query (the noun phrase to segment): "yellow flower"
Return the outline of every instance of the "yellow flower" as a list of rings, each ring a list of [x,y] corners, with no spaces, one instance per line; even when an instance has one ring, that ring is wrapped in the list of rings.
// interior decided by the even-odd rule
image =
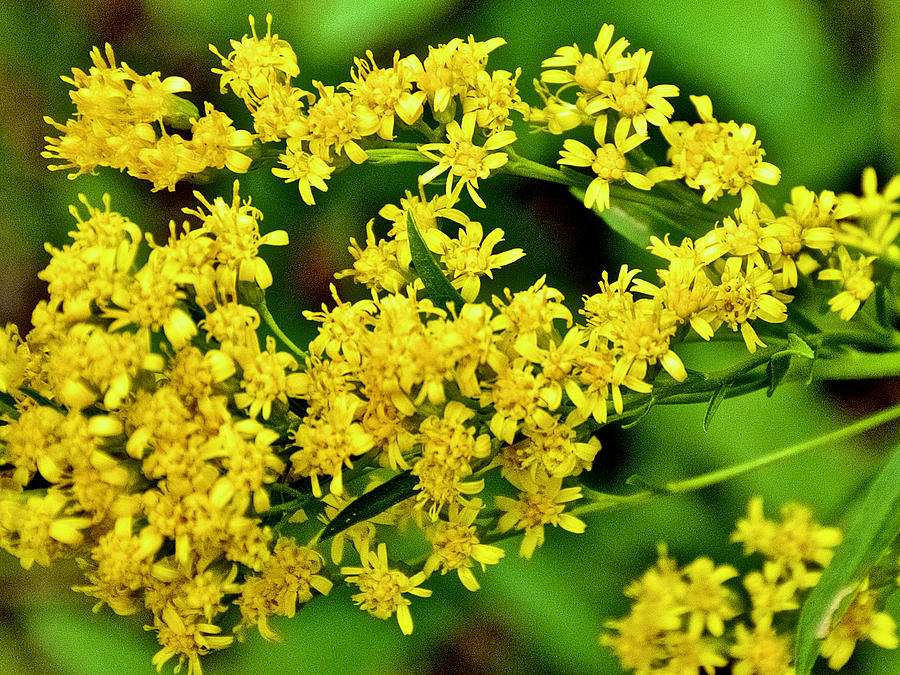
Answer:
[[[250,14],[249,19],[252,36],[244,35],[240,41],[231,40],[232,50],[226,58],[213,45],[209,45],[209,49],[222,60],[223,69],[215,69],[211,71],[221,75],[220,86],[221,92],[225,93],[226,87],[230,87],[235,94],[242,99],[266,97],[273,85],[286,82],[299,74],[296,56],[290,44],[271,33],[272,17],[270,12],[266,17],[267,30],[264,37],[258,37],[255,30],[255,18]]]
[[[332,160],[332,149],[338,155],[344,154],[351,161],[356,164],[362,164],[368,157],[365,151],[356,141],[361,139],[367,129],[362,128],[360,119],[355,110],[352,96],[344,92],[336,92],[335,86],[326,86],[317,81],[312,81],[319,93],[319,99],[310,106],[306,118],[297,121],[294,128],[288,130],[289,135],[308,142],[311,153],[328,161]]]
[[[420,507],[430,503],[429,513],[434,518],[443,505],[456,502],[464,494],[475,494],[483,489],[484,481],[480,479],[466,483],[461,481],[472,473],[471,463],[473,459],[486,457],[491,453],[490,438],[487,434],[476,435],[476,427],[466,424],[476,413],[459,401],[449,401],[445,407],[442,416],[430,415],[420,422],[418,437],[422,445],[422,456],[414,463],[411,471],[418,479],[416,500]]]
[[[871,278],[873,273],[872,264],[878,257],[861,255],[854,261],[845,247],[841,246],[837,252],[840,269],[832,268],[822,270],[818,276],[818,280],[837,281],[841,282],[843,290],[828,300],[829,307],[844,320],[850,320],[862,304],[874,291],[875,285]]]
[[[90,585],[77,586],[72,589],[98,599],[93,609],[97,612],[104,603],[119,615],[133,614],[140,609],[140,592],[144,587],[151,573],[154,557],[163,544],[163,537],[151,528],[143,528],[134,534],[134,519],[129,516],[116,519],[114,527],[99,538],[97,545],[91,551],[92,564],[85,572],[85,576]]]
[[[388,204],[380,209],[379,215],[391,223],[387,236],[397,242],[397,258],[402,271],[408,270],[411,262],[411,256],[407,226],[407,216],[411,213],[422,236],[438,226],[438,218],[449,220],[459,225],[464,225],[470,220],[467,215],[455,207],[458,198],[442,194],[438,194],[427,200],[407,191],[405,197],[400,199],[399,205]],[[426,244],[429,244],[429,237],[425,236]]]
[[[496,377],[482,396],[480,402],[482,406],[492,405],[494,412],[489,423],[490,431],[498,438],[507,443],[512,443],[522,421],[534,414],[542,400],[543,390],[546,384],[545,378],[540,374],[535,374],[531,365],[524,359],[519,358],[512,362],[505,362],[497,373]]]
[[[480,563],[483,572],[487,564],[497,564],[505,554],[502,548],[480,543],[476,528],[473,524],[482,506],[482,501],[476,498],[464,505],[459,502],[452,503],[449,508],[448,520],[440,521],[426,531],[433,548],[433,552],[426,561],[423,571],[428,575],[439,569],[442,575],[451,570],[455,570],[463,586],[471,591],[477,591],[480,587],[471,569],[474,563]]]
[[[840,198],[841,202],[848,202],[855,203],[855,215],[863,219],[876,220],[887,214],[894,214],[900,211],[900,175],[892,177],[885,186],[883,190],[879,193],[877,175],[873,167],[867,167],[863,172],[861,185],[862,195],[856,198],[852,195],[842,194]]]
[[[514,344],[515,351],[519,354],[540,367],[541,373],[547,380],[547,386],[543,392],[544,400],[550,410],[556,410],[562,402],[562,393],[574,379],[572,374],[584,352],[582,345],[586,338],[582,328],[575,326],[568,330],[561,341],[552,340],[543,347],[538,345],[537,334],[527,333],[517,338]]]
[[[533,332],[544,334],[552,332],[554,320],[560,319],[565,321],[567,326],[572,324],[572,312],[563,304],[565,296],[558,290],[546,285],[546,275],[542,275],[534,284],[527,289],[513,294],[508,289],[504,290],[506,302],[495,296],[491,300],[500,313],[493,321],[495,329],[507,331],[516,337]]]
[[[237,281],[255,282],[263,290],[272,285],[271,271],[263,258],[259,257],[259,248],[264,245],[283,246],[288,244],[288,233],[283,230],[277,230],[261,235],[259,229],[259,222],[263,216],[259,210],[252,206],[249,198],[242,203],[239,194],[239,183],[236,179],[233,184],[231,204],[219,196],[211,203],[199,192],[193,193],[205,208],[183,209],[186,214],[197,216],[203,223],[198,232],[212,237],[214,241],[211,254],[219,266],[217,277],[225,292],[233,294]]]
[[[520,546],[519,553],[521,557],[530,558],[537,547],[542,545],[545,537],[544,526],[548,524],[560,527],[572,533],[583,533],[586,527],[583,521],[568,513],[564,513],[566,504],[581,498],[581,487],[562,488],[562,477],[549,478],[539,473],[534,479],[528,473],[507,476],[507,480],[520,490],[517,500],[501,495],[495,497],[496,506],[504,512],[498,523],[499,531],[504,532],[514,528],[524,530],[525,534]]]
[[[375,134],[386,140],[392,140],[394,136],[394,124],[395,114],[405,125],[412,125],[420,118],[423,112],[426,95],[424,91],[412,91],[414,81],[419,73],[416,59],[400,59],[399,52],[394,53],[392,66],[388,68],[376,68],[373,52],[366,50],[367,61],[355,57],[356,69],[351,70],[352,82],[343,85],[351,95],[354,103],[354,108],[363,135]]]
[[[293,617],[298,606],[312,599],[314,590],[323,595],[327,595],[333,586],[332,582],[318,573],[322,566],[322,558],[314,549],[298,545],[291,537],[279,537],[271,556],[263,565],[259,575],[248,575],[241,586],[240,597],[233,602],[241,609],[241,620],[234,630],[240,637],[249,625],[256,625],[262,637],[268,640],[278,639],[278,634],[268,625],[268,617],[273,615]]]
[[[687,632],[692,635],[699,635],[705,630],[714,637],[721,637],[725,630],[725,622],[739,614],[732,591],[722,584],[726,581],[739,575],[737,571],[732,565],[716,566],[710,558],[701,557],[685,567],[683,572],[687,580],[684,590],[684,603],[689,613]]]
[[[301,197],[306,204],[311,205],[315,204],[312,187],[324,192],[328,190],[326,182],[334,171],[334,167],[330,165],[317,154],[306,152],[303,148],[302,141],[294,137],[289,137],[286,144],[286,151],[279,155],[279,162],[286,168],[276,167],[271,168],[272,174],[289,182],[297,181],[298,187]]]
[[[751,632],[744,624],[738,624],[735,629],[735,643],[730,647],[729,654],[738,661],[732,665],[732,675],[794,675],[794,669],[791,665],[792,659],[792,652],[789,638],[778,634],[771,626],[755,626]]]
[[[683,178],[688,186],[703,190],[702,201],[706,203],[719,197],[724,193],[735,194],[743,190],[753,190],[752,185],[757,182],[773,185],[780,181],[780,170],[773,164],[763,161],[765,153],[756,137],[756,128],[749,124],[739,125],[733,121],[722,123],[714,118],[711,100],[708,96],[690,96],[701,119],[700,123],[692,125],[679,121],[660,128],[670,146],[668,156],[671,166],[665,167],[656,167],[648,172],[648,177],[655,182]]]
[[[433,112],[440,122],[448,122],[454,111],[451,107],[452,97],[464,94],[472,84],[476,82],[479,73],[483,72],[490,52],[506,43],[504,39],[496,37],[483,42],[477,41],[470,35],[466,42],[458,37],[436,47],[429,46],[429,54],[421,64],[416,57],[409,57],[416,71],[416,84],[421,91],[425,92]]]
[[[720,284],[715,288],[715,298],[709,308],[700,312],[714,330],[724,322],[734,331],[740,330],[748,350],[752,353],[756,351],[757,346],[766,346],[748,321],[758,318],[771,323],[780,323],[787,320],[786,305],[776,294],[773,282],[773,272],[767,268],[755,265],[752,258],[747,261],[745,268],[742,257],[728,257],[725,262]]]
[[[212,651],[225,648],[233,642],[233,636],[220,636],[221,628],[192,613],[182,612],[173,604],[168,604],[160,615],[155,615],[153,624],[145,629],[157,631],[157,638],[162,647],[152,658],[152,663],[159,671],[165,663],[174,657],[178,656],[178,662],[174,669],[180,669],[186,660],[188,664],[188,675],[202,675],[202,670],[199,657]]]
[[[426,184],[447,170],[446,194],[454,200],[465,186],[472,200],[479,206],[485,208],[485,203],[477,193],[479,179],[487,178],[491,172],[505,165],[509,156],[504,152],[492,152],[513,143],[516,139],[515,131],[510,130],[500,131],[489,136],[482,146],[474,144],[473,137],[477,116],[475,112],[464,114],[461,124],[453,120],[446,126],[447,143],[427,143],[419,146],[419,151],[429,159],[438,163],[419,177],[420,183]]]
[[[781,271],[781,288],[795,288],[798,283],[798,262],[807,249],[819,250],[825,253],[830,251],[836,241],[837,220],[852,214],[853,209],[841,204],[833,192],[825,190],[818,195],[802,186],[796,186],[791,191],[791,202],[784,206],[785,215],[780,217],[765,230],[777,239],[781,247],[781,254],[769,254],[773,271]]]
[[[481,276],[493,277],[492,271],[516,261],[526,254],[521,248],[515,248],[499,253],[493,253],[494,247],[503,240],[504,233],[502,229],[496,228],[492,230],[484,238],[482,225],[475,221],[468,221],[458,232],[456,238],[452,238],[436,228],[431,230],[425,235],[430,247],[438,250],[441,262],[450,273],[453,286],[459,289],[464,301],[471,303],[477,298],[481,285]]]
[[[754,571],[747,573],[744,578],[744,585],[751,599],[753,608],[751,614],[754,624],[759,627],[766,627],[770,626],[776,613],[799,609],[799,604],[797,598],[797,583],[789,579],[785,579],[784,568],[771,560],[765,560],[762,572]]]
[[[257,347],[237,351],[234,356],[242,371],[241,375],[240,390],[234,394],[235,405],[240,409],[246,409],[252,419],[261,414],[264,419],[269,419],[274,403],[279,402],[286,407],[288,394],[287,371],[297,370],[297,362],[289,353],[276,351],[275,337],[267,336],[265,351],[261,350]]]
[[[660,127],[666,126],[674,110],[671,104],[664,99],[679,95],[677,86],[665,84],[650,87],[646,75],[652,53],[641,49],[631,56],[632,66],[626,70],[613,74],[613,80],[601,82],[599,86],[602,95],[593,97],[585,106],[585,114],[594,115],[606,109],[615,110],[619,115],[617,127],[633,128],[638,135],[647,135],[647,123]]]
[[[600,448],[600,441],[593,437],[584,442],[576,440],[576,430],[557,415],[552,415],[541,409],[538,409],[524,421],[522,433],[530,442],[525,447],[525,458],[521,463],[522,468],[529,468],[533,476],[539,471],[553,477],[564,477],[578,474],[583,470],[590,470],[593,461]]]
[[[780,571],[800,588],[807,588],[816,584],[817,574],[811,574],[807,568],[810,563],[823,567],[830,562],[834,549],[842,540],[841,532],[838,528],[821,526],[815,521],[809,508],[795,503],[787,503],[781,508],[782,523],[776,523],[765,519],[761,498],[757,497],[749,501],[747,517],[738,521],[736,530],[731,536],[731,541],[743,543],[745,555],[758,552],[778,565]],[[767,579],[775,573],[766,570]]]
[[[377,290],[385,290],[391,293],[396,293],[412,280],[411,275],[404,274],[398,256],[398,243],[396,239],[376,239],[373,229],[373,219],[367,223],[365,248],[361,246],[351,236],[348,250],[354,259],[353,267],[334,274],[336,279],[351,277],[358,283]]]
[[[613,43],[614,25],[603,24],[594,45],[594,54],[582,54],[577,44],[558,48],[552,56],[542,61],[541,68],[550,68],[541,73],[540,82],[563,85],[562,89],[576,84],[583,92],[591,95],[600,93],[602,83],[607,82],[610,75],[632,68],[632,60],[622,54],[629,44],[626,39],[620,38]],[[574,72],[560,69],[574,66]]]
[[[390,568],[385,543],[380,543],[376,552],[372,552],[367,545],[360,550],[361,567],[342,567],[341,572],[347,582],[358,586],[360,591],[353,595],[353,601],[363,609],[378,618],[386,619],[396,613],[398,624],[405,635],[411,634],[413,630],[413,622],[409,607],[411,602],[404,594],[409,594],[421,597],[429,597],[432,591],[418,587],[426,578],[425,572],[419,572],[410,577],[398,570]]]
[[[694,248],[701,261],[708,264],[726,255],[739,256],[752,260],[757,267],[766,267],[763,251],[773,257],[781,254],[781,245],[771,229],[765,226],[774,221],[774,215],[767,205],[760,203],[757,193],[743,193],[740,207],[734,211],[734,218],[726,217],[705,235],[694,241]]]
[[[898,640],[896,622],[888,613],[877,610],[878,596],[869,589],[869,579],[865,578],[854,599],[838,623],[830,629],[821,646],[821,654],[828,659],[828,666],[835,670],[842,668],[850,658],[857,642],[867,639],[886,649],[898,649]]]
[[[72,514],[73,507],[71,500],[63,491],[51,487],[43,497],[37,494],[0,492],[0,529],[3,533],[3,547],[18,558],[23,569],[30,569],[36,561],[40,566],[49,566],[52,561],[61,557],[73,547],[80,545],[84,539],[84,532],[91,524],[91,518]]]
[[[306,416],[293,433],[293,444],[297,448],[290,456],[293,475],[311,477],[314,496],[321,497],[322,493],[319,481],[319,475],[331,476],[330,487],[331,494],[340,495],[343,491],[342,466],[352,467],[352,458],[367,452],[374,446],[374,440],[354,418],[361,401],[352,394],[345,394],[332,401],[328,409],[318,414]]]
[[[575,139],[566,139],[558,164],[581,167],[590,167],[596,176],[586,188],[584,202],[586,208],[595,207],[598,212],[609,208],[609,182],[625,180],[633,186],[648,191],[652,186],[652,181],[642,174],[627,170],[627,160],[625,155],[647,140],[647,136],[636,134],[627,137],[628,126],[617,125],[613,143],[606,143],[607,116],[601,115],[594,126],[594,137],[599,146],[595,151]]]
[[[489,134],[500,132],[513,123],[510,114],[513,110],[524,113],[528,106],[523,103],[516,87],[516,81],[521,73],[521,69],[517,69],[515,74],[502,70],[496,70],[489,73],[483,71],[478,73],[475,82],[471,84],[462,101],[463,113],[475,112],[477,126],[488,131]]]
[[[205,103],[205,115],[192,122],[190,145],[198,155],[198,159],[207,167],[218,169],[227,168],[234,173],[246,173],[252,162],[250,157],[240,151],[240,149],[249,149],[254,139],[248,131],[234,129],[231,119],[225,114],[215,110],[210,103]]]

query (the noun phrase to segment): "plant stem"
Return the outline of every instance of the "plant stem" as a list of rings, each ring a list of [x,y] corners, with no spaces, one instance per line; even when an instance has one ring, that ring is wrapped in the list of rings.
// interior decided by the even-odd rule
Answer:
[[[657,497],[681,494],[711,486],[801,454],[809,450],[849,438],[896,419],[900,418],[900,405],[895,405],[839,429],[742,463],[720,469],[687,479],[668,483],[658,488],[643,490],[632,495],[622,496],[596,492],[586,490],[593,502],[572,509],[573,515],[579,515],[620,509],[648,502]]]
[[[260,316],[276,337],[278,337],[291,351],[300,358],[305,360],[307,354],[296,345],[284,332],[277,323],[268,308],[264,297],[255,305],[255,309],[259,312]]]
[[[831,380],[856,380],[893,377],[900,374],[900,353],[867,354],[852,352],[845,356],[835,359],[818,359],[814,362],[812,370],[812,377],[814,381]]]
[[[418,151],[419,150],[394,147],[389,147],[385,148],[374,148],[366,151],[368,156],[367,162],[376,165],[390,165],[406,163],[428,163],[433,164],[433,161]]]

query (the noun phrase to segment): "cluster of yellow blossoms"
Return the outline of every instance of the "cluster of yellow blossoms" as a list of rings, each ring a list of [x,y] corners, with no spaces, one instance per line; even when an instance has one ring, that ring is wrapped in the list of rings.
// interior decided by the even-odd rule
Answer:
[[[762,554],[762,568],[743,574],[744,598],[725,583],[740,576],[733,565],[717,565],[705,556],[680,569],[661,544],[657,563],[626,589],[625,594],[634,600],[628,616],[606,623],[611,630],[600,639],[615,651],[623,667],[640,675],[655,673],[708,673],[726,667],[736,675],[793,675],[793,651],[791,634],[795,629],[801,603],[831,560],[833,549],[843,538],[838,528],[818,526],[807,507],[791,503],[781,507],[781,523],[765,519],[761,498],[750,500],[747,517],[739,520],[730,540],[742,543],[745,555]],[[859,641],[868,640],[889,650],[898,648],[896,620],[876,607],[895,587],[893,580],[877,589],[870,588],[870,579],[865,577],[846,612],[836,624],[828,627],[820,651],[835,671],[845,666]]]
[[[390,68],[358,59],[350,81],[334,87],[313,81],[314,94],[291,84],[299,74],[295,52],[270,29],[242,37],[214,73],[252,112],[254,131],[239,131],[208,103],[203,116],[176,93],[190,91],[186,80],[139,75],[95,48],[89,73],[73,70],[75,118],[61,126],[44,153],[79,174],[109,165],[170,190],[180,179],[202,180],[223,167],[238,174],[271,160],[273,175],[297,184],[308,205],[334,172],[368,161],[429,163],[417,191],[379,211],[390,229],[381,239],[370,221],[364,245],[351,241],[352,267],[341,272],[368,288],[369,297],[304,314],[321,325],[306,350],[279,351],[273,336],[260,343],[261,322],[271,323],[262,294],[274,281],[258,247],[288,244],[284,230],[260,234],[261,213],[237,192],[186,210],[199,224],[170,225],[170,240],[141,252],[141,228],[109,207],[72,210],[78,227],[41,274],[51,297],[36,308],[25,341],[12,325],[0,332],[0,544],[28,566],[76,556],[87,580],[78,589],[123,615],[147,609],[162,648],[154,660],[158,666],[173,657],[199,672],[199,656],[232,643],[222,630],[230,606],[240,609],[232,630],[240,637],[252,626],[273,639],[269,616],[286,616],[340,579],[359,588],[352,600],[378,618],[396,617],[404,634],[412,631],[409,596],[431,595],[421,584],[434,572],[455,572],[466,589],[479,588],[472,568],[498,563],[504,552],[490,542],[522,532],[520,554],[528,558],[543,542],[546,525],[581,533],[586,526],[570,508],[586,496],[576,477],[590,469],[601,446],[594,433],[614,415],[634,414],[658,385],[685,381],[689,374],[674,347],[692,331],[708,341],[722,324],[740,332],[750,353],[765,345],[752,323],[783,324],[800,281],[821,280],[818,290],[842,319],[850,319],[873,292],[875,260],[896,262],[900,177],[879,193],[874,171],[864,175],[862,197],[795,188],[780,217],[762,201],[752,184],[777,182],[780,172],[766,161],[752,126],[716,121],[708,97],[693,97],[701,123],[671,121],[674,85],[648,85],[649,51],[625,52],[629,44],[603,25],[591,55],[565,46],[548,59],[536,84],[543,106],[527,106],[515,88],[520,72],[487,71],[488,55],[504,42],[454,39],[420,58],[395,54]],[[480,207],[479,181],[500,170],[584,188],[585,205],[603,212],[619,189],[648,191],[658,182],[679,180],[703,193],[697,204],[740,193],[740,205],[703,235],[675,242],[653,236],[649,250],[667,262],[654,285],[626,266],[582,302],[580,322],[543,276],[530,287],[481,300],[483,280],[525,254],[518,248],[495,253],[504,232],[485,229],[459,209],[463,190]],[[717,585],[733,574],[700,561],[681,573],[665,555],[657,573],[682,588],[656,616],[667,652],[647,652],[651,665],[695,644],[705,630],[717,638],[737,612],[724,597],[714,609],[691,608],[692,587]],[[556,135],[591,126],[596,147],[566,137],[557,167],[541,167],[514,154],[513,113]],[[654,166],[638,147],[658,128],[670,145],[667,166]],[[387,552],[399,536],[418,537],[420,557],[399,566]],[[613,645],[622,654],[659,635],[631,633],[623,621]],[[759,584],[803,590],[794,573],[775,567]],[[358,553],[359,566],[341,566],[347,540]],[[698,666],[709,670],[723,657],[701,649]],[[778,640],[765,620],[753,618],[761,639]],[[445,173],[444,189],[428,198],[424,186]],[[446,283],[446,297],[438,298],[429,270]],[[396,133],[425,137],[425,143],[395,142]],[[735,658],[752,634],[742,626]],[[318,551],[330,539],[329,559]],[[590,168],[590,177],[567,167]]]

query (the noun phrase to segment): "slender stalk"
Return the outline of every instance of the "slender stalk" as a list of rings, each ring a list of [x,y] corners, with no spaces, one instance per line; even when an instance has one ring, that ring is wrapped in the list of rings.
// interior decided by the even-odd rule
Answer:
[[[894,377],[900,374],[900,353],[866,354],[854,352],[840,358],[834,359],[819,359],[814,362],[812,372],[812,379],[816,381],[829,380],[858,380],[890,377]]]
[[[367,162],[376,165],[390,165],[406,163],[420,163],[435,164],[432,160],[422,154],[418,150],[393,147],[387,148],[375,148],[367,150],[368,159]]]
[[[682,494],[714,485],[799,455],[810,450],[847,439],[896,419],[900,418],[900,405],[895,405],[829,433],[787,447],[751,460],[686,479],[668,483],[658,488],[643,490],[632,495],[622,496],[585,490],[593,502],[571,509],[574,516],[620,509],[648,502],[657,497]]]
[[[291,351],[301,359],[305,359],[307,354],[294,343],[284,332],[277,323],[268,308],[264,297],[255,305],[255,309],[259,312],[260,316],[276,337],[278,337]]]

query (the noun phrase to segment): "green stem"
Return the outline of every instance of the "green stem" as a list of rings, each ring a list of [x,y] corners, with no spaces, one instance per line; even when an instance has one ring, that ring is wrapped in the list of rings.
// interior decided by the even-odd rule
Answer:
[[[278,337],[291,351],[301,359],[305,360],[307,354],[294,343],[284,332],[277,323],[268,308],[264,296],[255,305],[255,309],[259,312],[260,316],[276,337]]]
[[[572,187],[586,187],[589,182],[588,177],[573,171],[564,171],[547,166],[516,154],[512,149],[508,149],[509,161],[498,172],[565,185]]]
[[[296,500],[308,499],[311,495],[308,493],[304,493],[286,484],[275,482],[270,484],[271,488],[289,495]]]
[[[290,512],[296,512],[300,510],[308,500],[306,499],[296,499],[284,503],[272,505],[258,516],[263,517],[279,513]]]
[[[626,421],[641,414],[650,400],[655,404],[675,404],[706,403],[714,392],[724,384],[729,383],[728,398],[751,392],[764,387],[768,381],[767,373],[759,368],[768,362],[774,354],[784,349],[786,342],[779,338],[767,337],[770,346],[760,350],[731,366],[705,374],[683,383],[675,382],[655,387],[651,395],[626,395],[626,409],[620,414],[610,412],[607,423]],[[818,357],[813,363],[811,377],[812,381],[839,380],[857,380],[900,376],[900,346],[894,333],[881,333],[841,330],[809,336],[805,339],[814,348],[825,346],[853,346],[870,349],[890,349],[888,353],[871,353],[849,350],[839,352],[832,358]],[[785,381],[791,381],[790,374]]]
[[[900,405],[895,405],[837,430],[787,447],[751,460],[686,479],[668,483],[657,489],[644,490],[632,495],[624,496],[589,491],[588,495],[593,502],[572,509],[573,515],[582,515],[599,512],[615,510],[646,503],[657,497],[682,494],[708,487],[790,458],[819,447],[844,440],[894,420],[900,418]]]
[[[399,147],[395,145],[391,147],[370,149],[366,151],[368,156],[367,162],[374,165],[390,165],[406,163],[419,163],[434,164],[433,160],[420,153],[418,150]],[[414,145],[412,144],[403,144],[406,145]]]
[[[882,330],[878,332],[873,330],[865,331],[849,329],[838,329],[825,332],[805,338],[808,343],[814,347],[838,345],[859,347],[865,349],[879,349],[891,351],[900,350],[900,334],[893,331]]]
[[[835,359],[818,359],[814,362],[812,370],[812,378],[817,381],[830,380],[857,380],[894,377],[900,374],[900,353],[868,354],[852,352],[845,356]]]

